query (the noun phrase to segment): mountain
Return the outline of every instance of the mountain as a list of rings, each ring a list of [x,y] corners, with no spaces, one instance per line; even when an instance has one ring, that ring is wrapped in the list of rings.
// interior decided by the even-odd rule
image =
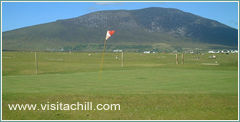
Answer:
[[[152,8],[147,8],[135,10],[111,10],[94,12],[74,18],[62,20],[58,20],[54,22],[37,25],[4,32],[3,33],[3,50],[44,50],[55,51],[60,49],[66,51],[70,50],[85,51],[100,51],[103,47],[103,43],[107,29],[111,29],[116,30],[115,35],[108,40],[108,50],[117,49],[121,49],[133,51],[149,50],[153,49],[156,50],[163,50],[165,51],[188,48],[202,48],[206,49],[221,48],[237,48],[238,42],[238,30],[225,25],[216,21],[205,18],[176,9],[170,8],[150,7]]]

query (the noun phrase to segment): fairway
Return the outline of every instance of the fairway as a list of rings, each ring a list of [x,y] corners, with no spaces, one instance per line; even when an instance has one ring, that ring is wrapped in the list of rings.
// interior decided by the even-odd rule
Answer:
[[[180,53],[179,56],[179,64],[175,63],[175,54],[169,53],[157,53],[153,54],[133,53],[128,52],[124,53],[124,64],[121,68],[121,53],[106,53],[104,62],[103,71],[99,72],[101,57],[101,53],[59,52],[37,52],[38,64],[38,73],[36,76],[35,52],[3,52],[2,60],[3,60],[2,94],[3,106],[3,120],[21,120],[19,119],[33,120],[37,119],[42,120],[86,120],[90,119],[97,120],[101,119],[106,120],[207,120],[238,120],[238,54],[216,54],[216,59],[208,58],[214,54],[184,54],[184,64],[182,64]],[[10,111],[7,104],[40,104],[49,102],[52,103],[61,102],[70,104],[78,101],[83,102],[90,101],[94,104],[116,103],[121,105],[121,110],[117,111],[36,111]]]

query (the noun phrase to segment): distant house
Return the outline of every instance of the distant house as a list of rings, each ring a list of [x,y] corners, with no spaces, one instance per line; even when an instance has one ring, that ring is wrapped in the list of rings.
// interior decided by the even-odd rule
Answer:
[[[65,50],[62,48],[60,48],[59,51],[63,52]]]
[[[209,51],[207,52],[209,53],[215,53],[215,51],[211,51],[213,50]]]
[[[212,51],[208,51],[208,53],[213,53],[211,54],[216,53],[220,53],[220,51],[214,51],[210,50]]]
[[[145,51],[142,53],[146,54],[150,54],[152,52],[150,51]]]
[[[221,53],[229,53],[231,51],[227,50],[222,50]]]
[[[215,53],[222,53],[226,54],[231,53],[238,53],[238,50],[222,50],[218,51],[220,50],[216,51],[210,50],[212,51],[208,51],[208,53],[214,54]]]
[[[231,50],[231,53],[238,53],[238,50]]]
[[[117,52],[124,52],[122,50],[118,49],[112,51],[116,53]]]
[[[192,54],[195,52],[191,50],[189,53]]]

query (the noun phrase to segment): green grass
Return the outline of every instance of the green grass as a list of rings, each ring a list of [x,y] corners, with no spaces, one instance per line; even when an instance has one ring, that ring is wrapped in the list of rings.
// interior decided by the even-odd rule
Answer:
[[[209,59],[210,54],[199,55],[193,54],[185,54],[185,64],[181,64],[181,56],[179,55],[180,65],[175,65],[175,54],[165,54],[161,53],[155,54],[129,53],[124,53],[124,67],[121,67],[121,60],[117,60],[116,56],[120,57],[119,53],[107,53],[105,56],[104,68],[103,72],[99,72],[99,68],[101,56],[101,53],[91,53],[91,57],[88,53],[52,53],[42,52],[38,53],[39,65],[39,74],[35,75],[34,53],[28,52],[3,52],[3,119],[52,119],[56,120],[63,119],[72,120],[91,119],[110,119],[139,120],[143,119],[164,120],[179,120],[183,119],[192,120],[234,120],[238,119],[238,85],[237,62],[238,64],[237,54],[217,54],[217,59]],[[73,103],[78,101],[80,102],[91,101],[95,104],[116,103],[121,105],[121,111],[10,111],[7,105],[19,103],[22,104],[30,103],[37,104],[62,102],[65,103]]]

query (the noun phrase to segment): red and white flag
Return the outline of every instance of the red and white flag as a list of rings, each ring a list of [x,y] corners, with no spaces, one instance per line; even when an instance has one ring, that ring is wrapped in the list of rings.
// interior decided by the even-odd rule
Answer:
[[[108,30],[106,34],[106,39],[105,37],[106,40],[110,38],[115,32],[114,30]]]

